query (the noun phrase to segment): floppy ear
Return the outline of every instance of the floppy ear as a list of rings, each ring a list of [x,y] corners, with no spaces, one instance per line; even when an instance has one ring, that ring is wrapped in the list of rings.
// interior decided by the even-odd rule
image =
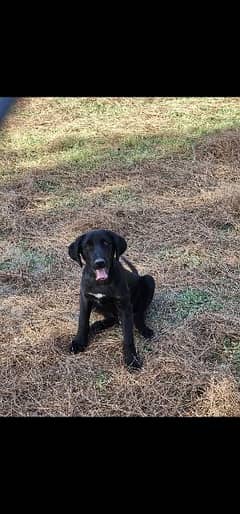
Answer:
[[[127,244],[124,238],[120,236],[114,232],[110,231],[108,231],[111,236],[115,247],[116,255],[116,259],[119,260],[119,256],[125,252],[127,247]]]
[[[68,248],[68,252],[70,257],[74,260],[79,263],[82,268],[82,262],[80,253],[81,255],[82,253],[82,243],[85,236],[85,234],[84,234],[80,236],[73,242],[72,242]]]

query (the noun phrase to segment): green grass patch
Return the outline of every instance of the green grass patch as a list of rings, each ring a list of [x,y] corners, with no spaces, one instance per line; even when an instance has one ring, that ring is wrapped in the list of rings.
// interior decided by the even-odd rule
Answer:
[[[59,187],[59,183],[54,181],[50,179],[38,179],[36,180],[35,181],[35,187],[37,191],[46,192],[52,192],[56,191]]]
[[[190,249],[182,248],[172,248],[161,248],[156,251],[154,255],[158,257],[160,261],[164,261],[168,260],[170,263],[177,262],[181,263],[181,265],[186,266],[190,268],[194,268],[199,266],[203,264],[206,256],[202,255],[196,251]]]
[[[69,209],[75,209],[83,207],[88,205],[88,198],[82,194],[77,192],[72,191],[68,191],[67,194],[48,196],[47,198],[43,198],[42,202],[38,204],[40,210],[57,213]]]
[[[136,196],[133,191],[131,191],[128,187],[122,186],[114,186],[108,191],[104,192],[96,195],[96,196],[99,200],[101,199],[103,203],[107,205],[111,205],[120,207],[124,205],[125,204],[134,204],[137,200],[139,203],[139,199]]]
[[[234,365],[235,368],[239,375],[240,373],[240,340],[233,339],[230,337],[226,336],[224,339],[223,346],[223,356],[227,358],[228,362],[229,362]]]
[[[184,319],[188,316],[200,311],[208,310],[215,311],[222,309],[222,304],[215,298],[207,292],[196,288],[189,288],[184,290],[177,294],[175,298],[176,302],[176,311],[177,315],[180,319]]]
[[[104,390],[108,382],[109,378],[106,372],[102,371],[101,371],[97,373],[96,380],[96,386],[99,391],[100,391]]]
[[[46,254],[35,249],[30,249],[23,245],[14,247],[8,251],[8,256],[0,265],[0,270],[5,271],[20,271],[35,275],[46,273],[51,271],[51,266],[54,264],[55,260],[54,256],[51,254]]]
[[[135,206],[137,201],[138,205],[140,200],[128,187],[119,185],[120,186],[113,186],[107,190],[99,191],[97,189],[91,193],[83,193],[70,189],[61,194],[49,195],[43,198],[41,202],[38,202],[38,207],[42,210],[55,213],[69,209],[77,210],[87,206],[90,208],[99,207],[102,205],[107,206],[112,206],[121,207],[125,204]],[[48,185],[44,184],[47,190]],[[51,193],[51,185],[49,191]]]

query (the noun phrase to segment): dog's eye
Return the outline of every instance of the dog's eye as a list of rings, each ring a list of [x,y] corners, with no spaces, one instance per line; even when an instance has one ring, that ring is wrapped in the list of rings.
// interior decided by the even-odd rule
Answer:
[[[109,246],[109,243],[107,241],[103,241],[103,243],[105,246]]]

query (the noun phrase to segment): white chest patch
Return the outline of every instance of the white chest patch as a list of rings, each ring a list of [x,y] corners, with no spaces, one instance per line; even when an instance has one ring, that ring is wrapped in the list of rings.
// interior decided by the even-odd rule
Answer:
[[[98,299],[105,297],[107,295],[105,295],[101,293],[95,293],[97,294],[91,293],[87,293],[97,298]]]

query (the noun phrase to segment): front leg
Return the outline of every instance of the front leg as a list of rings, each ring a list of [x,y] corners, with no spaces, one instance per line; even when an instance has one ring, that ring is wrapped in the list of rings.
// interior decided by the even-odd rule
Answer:
[[[72,341],[70,348],[71,353],[76,353],[84,351],[88,343],[89,327],[89,322],[91,311],[92,304],[90,300],[88,300],[81,292],[80,297],[80,313],[79,317],[78,330],[76,335]]]
[[[123,351],[125,364],[131,369],[137,369],[141,368],[141,362],[137,354],[134,342],[133,331],[133,319],[132,306],[130,301],[121,301],[118,305],[119,316],[121,320],[123,331],[124,340],[123,341]]]

